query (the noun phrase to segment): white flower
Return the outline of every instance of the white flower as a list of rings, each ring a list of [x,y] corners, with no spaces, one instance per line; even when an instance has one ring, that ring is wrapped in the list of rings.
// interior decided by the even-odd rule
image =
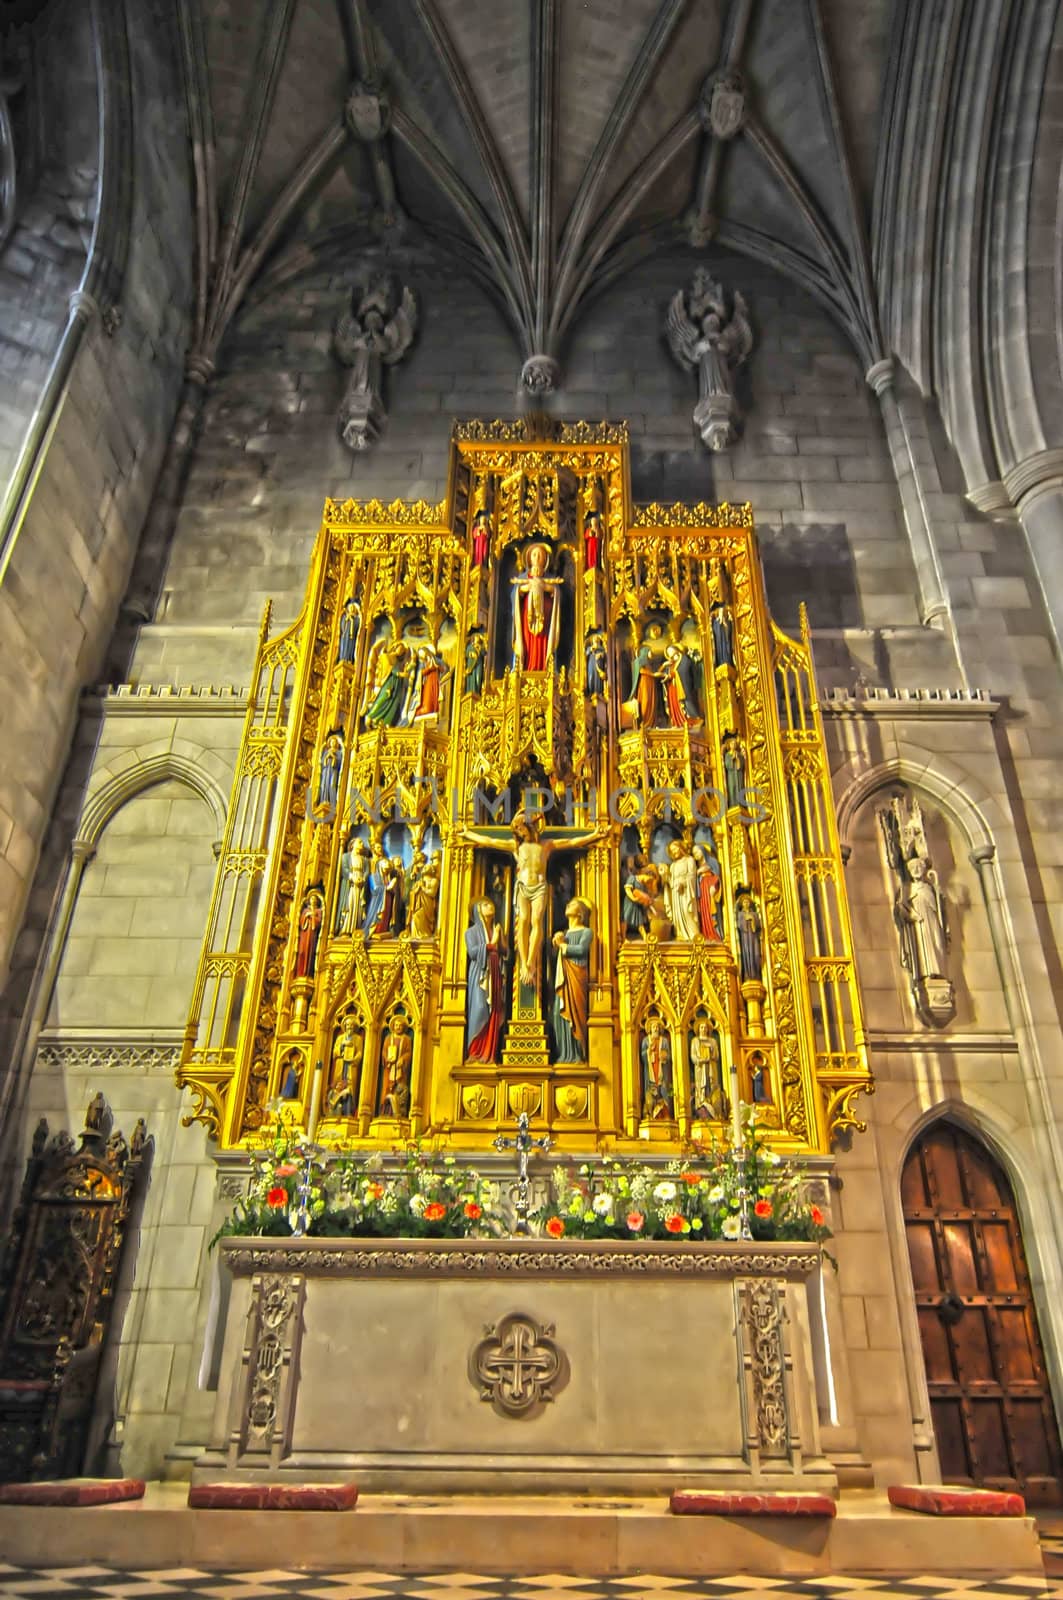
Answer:
[[[677,1194],[676,1184],[666,1181],[657,1184],[653,1191],[654,1198],[661,1202],[667,1202],[675,1199]]]
[[[612,1211],[614,1203],[611,1195],[607,1193],[600,1193],[594,1197],[592,1204],[593,1211],[600,1216],[606,1216]]]
[[[717,1204],[721,1202],[724,1198],[724,1190],[722,1185],[717,1184],[708,1191],[707,1198],[710,1203]]]
[[[426,1197],[422,1194],[417,1193],[411,1196],[409,1200],[409,1208],[412,1213],[417,1216],[421,1216],[425,1209],[427,1202]]]
[[[723,1219],[721,1228],[722,1236],[727,1239],[734,1240],[739,1239],[741,1226],[739,1217],[735,1215],[729,1215]]]

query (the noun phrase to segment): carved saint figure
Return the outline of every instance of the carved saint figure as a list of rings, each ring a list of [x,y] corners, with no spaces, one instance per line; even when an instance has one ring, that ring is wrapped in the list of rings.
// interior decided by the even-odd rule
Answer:
[[[728,810],[742,806],[745,800],[746,782],[745,758],[741,743],[735,735],[729,734],[722,740],[722,754],[727,805]]]
[[[464,692],[477,695],[481,693],[484,683],[486,659],[486,640],[481,630],[475,627],[467,637],[465,649],[465,663]]]
[[[697,891],[699,924],[702,936],[717,943],[722,937],[722,931],[719,925],[719,906],[721,891],[720,878],[714,858],[708,858],[701,846],[695,846],[692,853],[697,869]]]
[[[319,774],[315,806],[333,813],[338,803],[340,777],[344,754],[342,734],[334,730],[326,739],[319,757]]]
[[[734,667],[733,623],[730,607],[722,602],[714,603],[710,610],[710,623],[713,646],[714,665],[718,668],[724,666]]]
[[[741,894],[736,903],[736,923],[738,931],[741,976],[743,981],[762,981],[763,969],[762,927],[755,903],[749,894]]]
[[[407,726],[437,718],[440,710],[441,683],[450,673],[437,650],[426,640],[416,645],[411,666],[410,685],[402,721]]]
[[[395,281],[389,274],[379,274],[365,287],[353,289],[351,299],[351,310],[340,318],[335,328],[334,347],[339,360],[351,370],[340,412],[341,436],[350,449],[360,451],[375,442],[387,417],[382,397],[382,368],[399,362],[412,342],[417,326],[417,302],[408,286],[399,291]]]
[[[382,854],[374,863],[370,883],[369,903],[364,925],[366,940],[376,937],[397,937],[404,927],[405,901],[405,878],[402,859],[398,854],[388,857]]]
[[[506,949],[504,935],[497,922],[495,904],[486,897],[478,900],[473,908],[473,924],[465,933],[467,957],[467,1059],[490,1063],[498,1062],[505,1008],[505,987],[504,964]]]
[[[667,337],[673,355],[680,365],[699,372],[699,400],[693,416],[704,443],[713,451],[725,450],[734,442],[740,411],[734,389],[735,374],[751,353],[753,340],[744,297],[736,291],[729,299],[726,291],[704,267],[697,270],[689,293],[679,290],[670,304],[667,319]]]
[[[471,564],[474,570],[486,566],[489,554],[491,524],[489,479],[482,475],[477,475],[474,480],[470,504],[469,522],[472,554]]]
[[[294,973],[295,978],[313,978],[316,970],[316,959],[324,912],[324,898],[320,890],[316,888],[309,891],[304,897],[300,911],[298,937]]]
[[[400,639],[383,638],[377,641],[370,653],[367,674],[367,683],[372,685],[365,708],[365,721],[368,727],[399,726],[412,666],[410,647]]]
[[[337,662],[355,663],[356,652],[361,613],[359,604],[356,598],[350,596],[344,603],[340,618]]]
[[[336,1035],[332,1053],[330,1082],[326,1106],[331,1116],[352,1117],[356,1115],[363,1047],[362,1037],[357,1028],[355,1015],[349,1012]]]
[[[608,656],[605,638],[599,630],[593,630],[587,637],[585,651],[586,679],[586,693],[589,698],[603,698],[608,692]]]
[[[406,1017],[400,1012],[393,1016],[382,1041],[379,1098],[379,1116],[401,1119],[408,1114],[410,1094],[409,1081],[412,1062],[412,1041]]]
[[[955,1013],[955,992],[947,973],[950,936],[945,899],[930,858],[919,800],[912,794],[906,805],[898,794],[879,816],[890,864],[899,877],[894,903],[894,918],[898,931],[902,964],[908,973],[917,1010],[923,1021],[935,1026],[944,1025]]]
[[[303,1059],[299,1051],[291,1050],[281,1063],[280,1093],[281,1100],[294,1100],[299,1099]]]
[[[669,863],[666,870],[664,894],[665,908],[674,930],[676,940],[694,940],[699,933],[697,865],[693,857],[681,841],[673,839],[668,846]]]
[[[723,1092],[721,1076],[721,1055],[719,1041],[711,1024],[705,1017],[698,1020],[695,1034],[690,1044],[691,1082],[691,1114],[694,1119],[725,1120],[729,1113],[728,1102]]]
[[[535,814],[515,817],[512,824],[513,840],[509,842],[469,830],[463,836],[469,842],[513,854],[516,866],[514,890],[514,934],[520,981],[523,986],[534,989],[537,996],[541,991],[541,958],[549,893],[547,881],[547,863],[555,847],[554,841],[542,837],[542,817]],[[566,837],[563,848],[573,848],[591,843],[607,835],[609,828],[608,822],[591,831]]]
[[[688,727],[701,721],[696,708],[693,704],[685,674],[686,660],[685,652],[680,645],[670,644],[664,650],[664,659],[660,674],[669,724],[675,728]]]
[[[625,864],[625,874],[622,889],[621,919],[626,937],[634,939],[644,936],[648,926],[651,895],[641,873],[643,863],[639,857],[629,856]]]
[[[602,540],[604,536],[603,516],[605,505],[604,487],[600,475],[593,475],[586,483],[584,506],[584,534],[585,568],[588,572],[596,570],[599,566]]]
[[[435,937],[441,877],[440,858],[438,854],[421,864],[416,874],[411,873],[408,898],[409,919],[408,924],[410,932],[415,939],[429,939]]]
[[[563,579],[547,576],[551,552],[549,546],[540,543],[529,546],[525,553],[526,571],[512,580],[514,587],[514,613],[513,646],[514,665],[528,672],[544,671],[550,666],[556,648],[560,618],[559,589]]]
[[[660,668],[658,662],[664,651],[663,630],[659,623],[648,624],[632,663],[633,697],[636,710],[636,725],[648,729],[655,727],[658,717]]]
[[[557,954],[554,989],[553,1029],[557,1063],[585,1062],[588,1058],[589,1040],[589,960],[593,941],[589,903],[577,897],[570,900],[564,909],[568,927],[554,935],[553,946]]]
[[[643,1087],[642,1119],[648,1121],[672,1118],[673,1112],[671,1062],[671,1043],[660,1018],[652,1017],[647,1021],[640,1047]]]

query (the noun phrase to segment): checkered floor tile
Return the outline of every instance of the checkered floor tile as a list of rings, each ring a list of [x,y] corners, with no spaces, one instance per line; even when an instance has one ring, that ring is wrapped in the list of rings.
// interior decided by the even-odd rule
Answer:
[[[0,1563],[0,1600],[578,1600],[748,1600],[838,1600],[851,1596],[869,1600],[1038,1600],[1063,1600],[1063,1585],[1025,1576],[990,1580],[948,1579],[917,1576],[902,1580],[834,1576],[804,1580],[740,1576],[710,1580],[689,1580],[649,1575],[616,1579],[586,1579],[554,1574],[513,1579],[463,1573],[393,1575],[375,1572],[301,1573],[296,1571],[212,1572],[189,1568],[152,1570],[139,1574],[120,1573],[104,1567],[20,1569]]]

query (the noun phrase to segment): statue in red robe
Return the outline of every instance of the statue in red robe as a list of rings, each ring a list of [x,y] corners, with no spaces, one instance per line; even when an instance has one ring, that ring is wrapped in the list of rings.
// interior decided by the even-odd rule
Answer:
[[[514,666],[528,672],[544,671],[550,667],[556,647],[560,617],[559,589],[563,579],[547,576],[551,551],[546,544],[532,544],[525,553],[526,570],[514,579],[514,613],[513,646]]]

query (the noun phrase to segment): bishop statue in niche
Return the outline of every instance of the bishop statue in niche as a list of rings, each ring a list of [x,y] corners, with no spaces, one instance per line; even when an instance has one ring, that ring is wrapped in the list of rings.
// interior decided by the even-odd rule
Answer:
[[[544,671],[551,667],[557,644],[561,610],[559,591],[563,581],[560,577],[549,575],[550,547],[540,542],[527,547],[523,558],[524,568],[512,582],[514,587],[513,628],[513,650],[514,666],[528,672]]]
[[[898,880],[894,900],[894,918],[899,938],[901,962],[910,979],[914,1004],[920,1019],[929,1026],[944,1026],[955,1014],[955,991],[947,973],[950,938],[946,902],[930,858],[921,809],[917,797],[894,795],[888,807],[878,813],[888,860]]]

